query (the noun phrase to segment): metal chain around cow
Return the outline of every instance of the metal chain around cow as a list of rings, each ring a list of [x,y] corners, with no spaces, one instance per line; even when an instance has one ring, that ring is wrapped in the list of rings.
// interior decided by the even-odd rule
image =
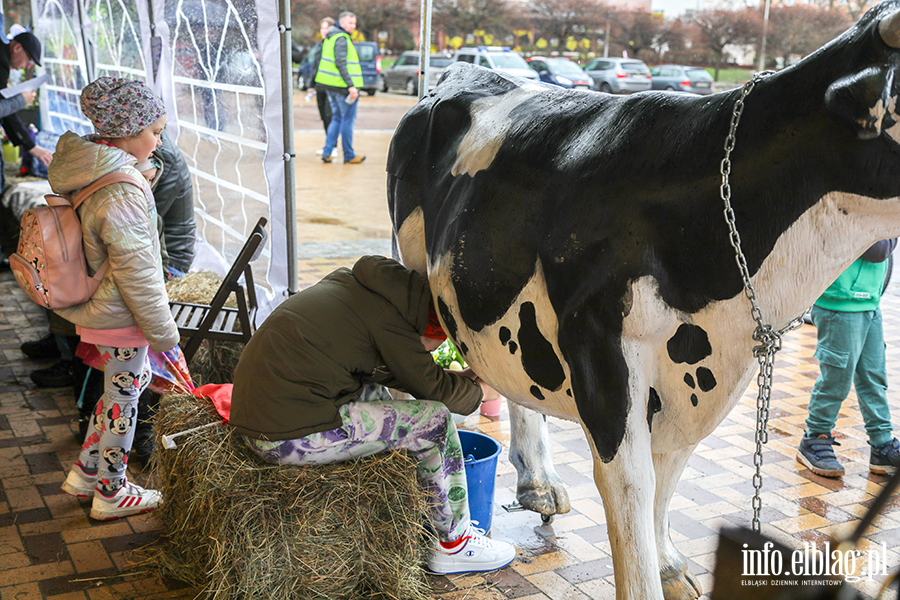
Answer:
[[[773,367],[775,355],[781,348],[782,335],[802,325],[802,315],[796,318],[785,327],[777,331],[763,321],[762,314],[757,302],[754,288],[752,284],[746,259],[742,251],[740,237],[735,224],[735,216],[730,202],[731,192],[729,177],[731,170],[730,156],[735,146],[737,128],[744,108],[744,102],[759,80],[773,72],[765,71],[757,74],[743,86],[741,93],[734,106],[731,120],[729,133],[724,146],[726,152],[721,164],[722,184],[720,188],[721,196],[725,206],[724,213],[730,232],[729,239],[735,251],[737,264],[743,280],[745,294],[751,303],[751,314],[757,325],[752,338],[760,343],[752,350],[759,363],[757,407],[757,425],[755,437],[756,447],[754,458],[755,473],[753,477],[754,495],[751,502],[753,510],[752,527],[753,531],[760,532],[760,513],[762,505],[760,493],[762,486],[761,468],[762,464],[762,445],[768,442],[767,427]]]

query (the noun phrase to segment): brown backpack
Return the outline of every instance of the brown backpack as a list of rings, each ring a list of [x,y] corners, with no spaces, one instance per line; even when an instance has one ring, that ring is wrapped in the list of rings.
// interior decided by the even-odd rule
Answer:
[[[87,302],[99,286],[108,269],[108,260],[103,263],[93,277],[88,276],[88,269],[84,253],[82,228],[76,210],[83,201],[99,189],[116,182],[130,183],[142,189],[142,183],[133,176],[118,172],[113,172],[98,179],[72,196],[50,194],[45,196],[48,205],[29,209],[23,214],[17,251],[10,258],[10,265],[19,285],[34,302],[49,309],[65,308]]]

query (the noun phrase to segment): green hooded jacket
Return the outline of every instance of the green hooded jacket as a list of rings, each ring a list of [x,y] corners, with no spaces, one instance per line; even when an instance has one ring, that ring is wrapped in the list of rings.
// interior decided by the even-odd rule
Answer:
[[[888,259],[897,244],[897,238],[877,241],[858,259],[851,264],[826,290],[815,302],[817,307],[839,312],[861,312],[872,311],[878,308],[883,290],[886,285],[885,281],[889,263]]]
[[[478,407],[483,396],[479,385],[468,378],[441,370],[419,340],[428,322],[430,291],[426,278],[385,257],[363,256],[351,269],[339,268],[315,285],[296,294],[277,307],[254,334],[241,357],[235,372],[230,423],[239,433],[259,439],[274,440],[294,439],[340,427],[339,406],[357,400],[365,383],[377,383],[412,394],[415,398],[440,401],[454,413],[469,414]]]

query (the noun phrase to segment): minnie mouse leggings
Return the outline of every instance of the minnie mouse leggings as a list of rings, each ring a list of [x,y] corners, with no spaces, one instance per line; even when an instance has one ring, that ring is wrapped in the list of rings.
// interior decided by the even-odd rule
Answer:
[[[82,448],[79,460],[85,471],[99,470],[95,488],[110,497],[125,484],[128,454],[132,445],[137,417],[138,402],[140,395],[150,382],[151,374],[147,347],[137,348],[120,348],[97,346],[104,366],[104,394],[97,403]]]
[[[370,400],[372,392],[368,386],[360,400],[341,406],[338,410],[344,425],[335,429],[285,441],[267,441],[245,437],[251,448],[267,462],[288,465],[325,464],[350,460],[393,449],[407,449],[418,462],[417,469],[418,478],[424,489],[432,495],[430,514],[433,525],[442,541],[453,541],[463,535],[469,522],[469,514],[464,460],[458,434],[447,406],[439,402],[423,400],[390,400]]]

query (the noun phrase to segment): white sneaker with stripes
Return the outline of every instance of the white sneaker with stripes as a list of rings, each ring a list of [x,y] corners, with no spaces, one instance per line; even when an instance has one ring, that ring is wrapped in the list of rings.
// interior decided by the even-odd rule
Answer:
[[[116,491],[112,496],[108,496],[98,489],[94,494],[90,517],[96,520],[110,520],[145,513],[155,510],[161,502],[161,493],[155,490],[148,490],[127,481],[124,486]]]

